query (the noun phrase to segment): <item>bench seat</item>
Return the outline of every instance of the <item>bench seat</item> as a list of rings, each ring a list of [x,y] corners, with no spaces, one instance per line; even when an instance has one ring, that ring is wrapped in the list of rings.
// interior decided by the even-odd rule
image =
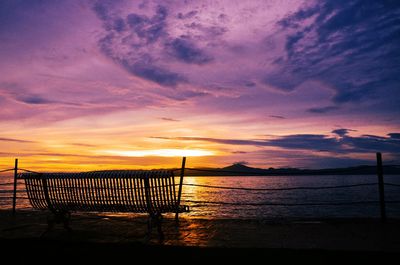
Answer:
[[[170,170],[114,170],[110,171],[98,171],[74,173],[22,173],[17,178],[24,179],[29,200],[33,208],[44,210],[48,209],[55,214],[61,213],[80,212],[117,212],[148,213],[151,219],[160,217],[164,213],[180,213],[189,211],[188,206],[180,205],[180,199],[177,194],[174,173]]]

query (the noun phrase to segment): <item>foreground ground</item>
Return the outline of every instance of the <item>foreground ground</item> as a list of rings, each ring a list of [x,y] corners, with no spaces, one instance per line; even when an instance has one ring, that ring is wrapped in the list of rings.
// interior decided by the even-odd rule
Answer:
[[[164,218],[163,229],[166,238],[161,243],[155,230],[148,239],[146,235],[147,227],[146,216],[135,215],[73,214],[71,224],[72,232],[68,232],[60,225],[41,237],[47,226],[45,213],[33,211],[20,211],[14,216],[8,211],[0,211],[0,241],[3,245],[1,250],[11,252],[26,253],[26,255],[18,255],[14,258],[40,258],[42,254],[47,257],[68,258],[76,256],[90,258],[135,256],[140,255],[154,259],[166,259],[174,257],[203,258],[218,256],[233,259],[258,257],[284,260],[289,258],[328,261],[333,259],[352,258],[370,260],[371,258],[386,259],[400,254],[400,220],[390,220],[383,225],[379,220],[365,219],[303,220],[216,220],[181,218],[178,228],[171,215]]]

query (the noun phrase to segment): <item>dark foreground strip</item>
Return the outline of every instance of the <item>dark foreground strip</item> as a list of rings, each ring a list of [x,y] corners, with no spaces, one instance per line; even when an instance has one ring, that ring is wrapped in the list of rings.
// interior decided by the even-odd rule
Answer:
[[[111,262],[114,264],[132,264],[139,263],[133,261],[147,261],[146,264],[156,264],[153,262],[164,262],[162,264],[195,264],[202,264],[200,262],[213,261],[219,263],[218,261],[225,261],[220,264],[231,264],[225,262],[234,262],[235,265],[237,261],[265,261],[258,264],[267,264],[266,261],[294,261],[298,264],[301,261],[318,264],[337,264],[344,261],[386,261],[399,257],[400,253],[386,252],[353,251],[310,249],[283,249],[207,247],[168,246],[136,243],[94,243],[86,242],[28,239],[20,239],[16,240],[4,239],[0,239],[2,252],[14,261],[20,261],[39,262],[38,264],[48,263],[56,264],[54,263],[64,264],[72,261],[78,263],[85,261],[96,262],[96,264],[103,264]]]

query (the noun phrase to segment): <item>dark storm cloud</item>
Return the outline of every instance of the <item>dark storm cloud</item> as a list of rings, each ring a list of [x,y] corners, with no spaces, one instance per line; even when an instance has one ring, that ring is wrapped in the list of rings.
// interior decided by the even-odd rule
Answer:
[[[289,150],[299,150],[324,151],[334,153],[358,153],[379,152],[400,153],[400,138],[398,133],[392,133],[387,137],[368,135],[364,135],[357,137],[348,136],[349,129],[338,129],[331,132],[341,137],[339,139],[330,135],[308,134],[289,135],[277,137],[271,139],[259,140],[226,139],[199,137],[177,137],[173,138],[163,137],[153,137],[158,139],[190,141],[203,141],[231,145],[247,145],[263,147],[277,147]]]
[[[252,140],[230,139],[224,139],[201,137],[177,137],[173,138],[159,137],[153,137],[159,139],[193,141],[204,141],[222,144],[233,145],[240,145],[265,146],[272,146],[279,147],[287,149],[301,149],[316,150],[327,149],[331,151],[341,151],[340,143],[334,138],[323,135],[314,135],[309,134],[305,135],[290,135],[286,136],[278,137],[274,139],[264,140]]]
[[[99,48],[104,54],[120,65],[130,73],[134,75],[157,83],[161,85],[170,86],[175,86],[180,82],[182,82],[186,79],[181,75],[171,71],[157,64],[156,60],[149,52],[140,52],[146,49],[168,35],[165,29],[166,23],[165,21],[168,15],[168,11],[166,7],[160,5],[156,7],[154,16],[148,16],[135,13],[128,14],[125,18],[115,14],[109,14],[109,10],[113,10],[113,3],[102,2],[94,5],[93,9],[98,16],[103,22],[103,26],[106,31],[105,36],[98,41]],[[128,33],[130,49],[134,48],[136,53],[121,54],[120,45],[128,40],[120,41]],[[192,55],[195,57],[199,60],[199,56]]]
[[[325,107],[321,107],[309,108],[307,111],[311,113],[322,114],[328,113],[339,109],[339,107],[337,106],[327,106]]]
[[[126,18],[127,23],[140,39],[144,39],[147,43],[151,43],[157,41],[161,36],[165,34],[165,20],[168,14],[168,10],[163,6],[157,6],[156,12],[154,16],[150,18],[146,16],[133,13],[129,14]]]
[[[343,137],[343,143],[347,145],[351,146],[356,150],[367,152],[381,152],[400,153],[400,139],[394,139],[390,137],[385,137],[369,135],[365,135],[360,137]]]
[[[23,96],[17,97],[17,100],[24,103],[29,104],[37,105],[44,104],[55,103],[55,102],[44,98],[40,96],[35,96],[31,95],[33,96]]]
[[[114,30],[119,33],[124,32],[122,31],[126,30],[126,25],[125,21],[121,18],[116,18],[115,20],[114,18],[113,24],[113,28],[112,26],[113,30]]]
[[[193,17],[199,12],[195,10],[191,10],[193,11],[190,11],[186,13],[178,13],[177,18],[180,19],[188,19]]]
[[[276,73],[271,73],[266,76],[262,81],[267,84],[271,85],[281,90],[286,91],[291,91],[301,84],[301,83],[305,81],[304,77],[299,76],[296,74],[291,72],[289,68],[278,71],[274,72]]]
[[[99,1],[95,3],[94,2],[93,9],[94,11],[97,16],[102,20],[107,20],[109,17],[109,11],[108,5],[110,5],[110,3],[108,3],[105,1]]]
[[[400,133],[389,133],[388,136],[393,139],[400,139]]]
[[[350,130],[351,131],[353,130],[342,128],[340,129],[336,129],[331,132],[335,134],[336,134],[341,137],[342,137],[348,134]]]
[[[204,40],[216,38],[223,35],[225,33],[229,31],[227,27],[214,25],[212,26],[207,26],[201,23],[197,22],[193,22],[191,23],[185,24],[185,27],[191,30],[197,31],[197,32],[201,33],[202,36],[192,36],[198,40]]]
[[[22,103],[25,105],[31,105],[31,107],[37,107],[37,109],[41,109],[46,108],[46,106],[56,107],[55,108],[63,106],[73,106],[78,107],[83,105],[82,103],[70,101],[70,102],[65,101],[55,100],[47,98],[48,94],[43,96],[36,92],[30,92],[27,88],[23,86],[19,86],[18,84],[14,83],[0,83],[0,98],[2,98],[9,102],[16,103]],[[16,104],[18,105],[18,111],[19,111],[25,108],[20,104]],[[27,114],[29,117],[29,112]],[[34,113],[30,113],[32,115]]]
[[[315,6],[303,9],[278,22],[281,28],[287,32],[292,32],[287,35],[285,48],[287,53],[287,58],[276,61],[283,69],[275,75],[268,75],[264,81],[285,90],[291,90],[307,79],[318,79],[334,86],[336,94],[331,100],[336,104],[367,100],[377,96],[385,96],[381,91],[385,89],[395,93],[396,98],[400,96],[398,88],[399,80],[400,65],[396,62],[400,60],[400,29],[399,25],[400,3],[396,1],[370,1],[356,0],[354,1],[321,1]],[[318,113],[324,113],[335,109],[331,107],[309,109],[309,112]],[[306,21],[314,20],[310,23]]]
[[[328,150],[334,152],[338,152],[342,150],[341,143],[334,138],[325,135],[305,134],[301,134],[297,135],[289,135],[270,140],[267,140],[269,146],[274,146],[283,148],[288,149],[299,149],[320,150]]]
[[[196,45],[190,41],[183,38],[178,38],[174,40],[170,43],[172,53],[177,59],[187,63],[202,64],[209,62],[213,59],[212,58],[200,49],[196,47]]]
[[[131,64],[125,60],[121,60],[121,64],[131,73],[143,78],[153,81],[161,85],[171,86],[175,86],[179,82],[184,81],[184,78],[178,74],[162,68],[151,64],[146,63],[138,62]]]

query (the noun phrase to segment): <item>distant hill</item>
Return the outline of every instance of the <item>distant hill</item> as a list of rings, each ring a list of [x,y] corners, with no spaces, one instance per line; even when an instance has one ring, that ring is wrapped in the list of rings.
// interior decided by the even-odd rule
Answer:
[[[286,175],[373,175],[377,173],[376,166],[359,166],[343,168],[314,169],[283,168],[271,168],[267,169],[255,168],[247,166],[242,164],[238,163],[222,168],[195,168],[185,169],[185,175],[190,176],[244,176],[259,175],[263,176]],[[400,175],[400,166],[388,165],[383,167],[383,171],[384,175]]]

